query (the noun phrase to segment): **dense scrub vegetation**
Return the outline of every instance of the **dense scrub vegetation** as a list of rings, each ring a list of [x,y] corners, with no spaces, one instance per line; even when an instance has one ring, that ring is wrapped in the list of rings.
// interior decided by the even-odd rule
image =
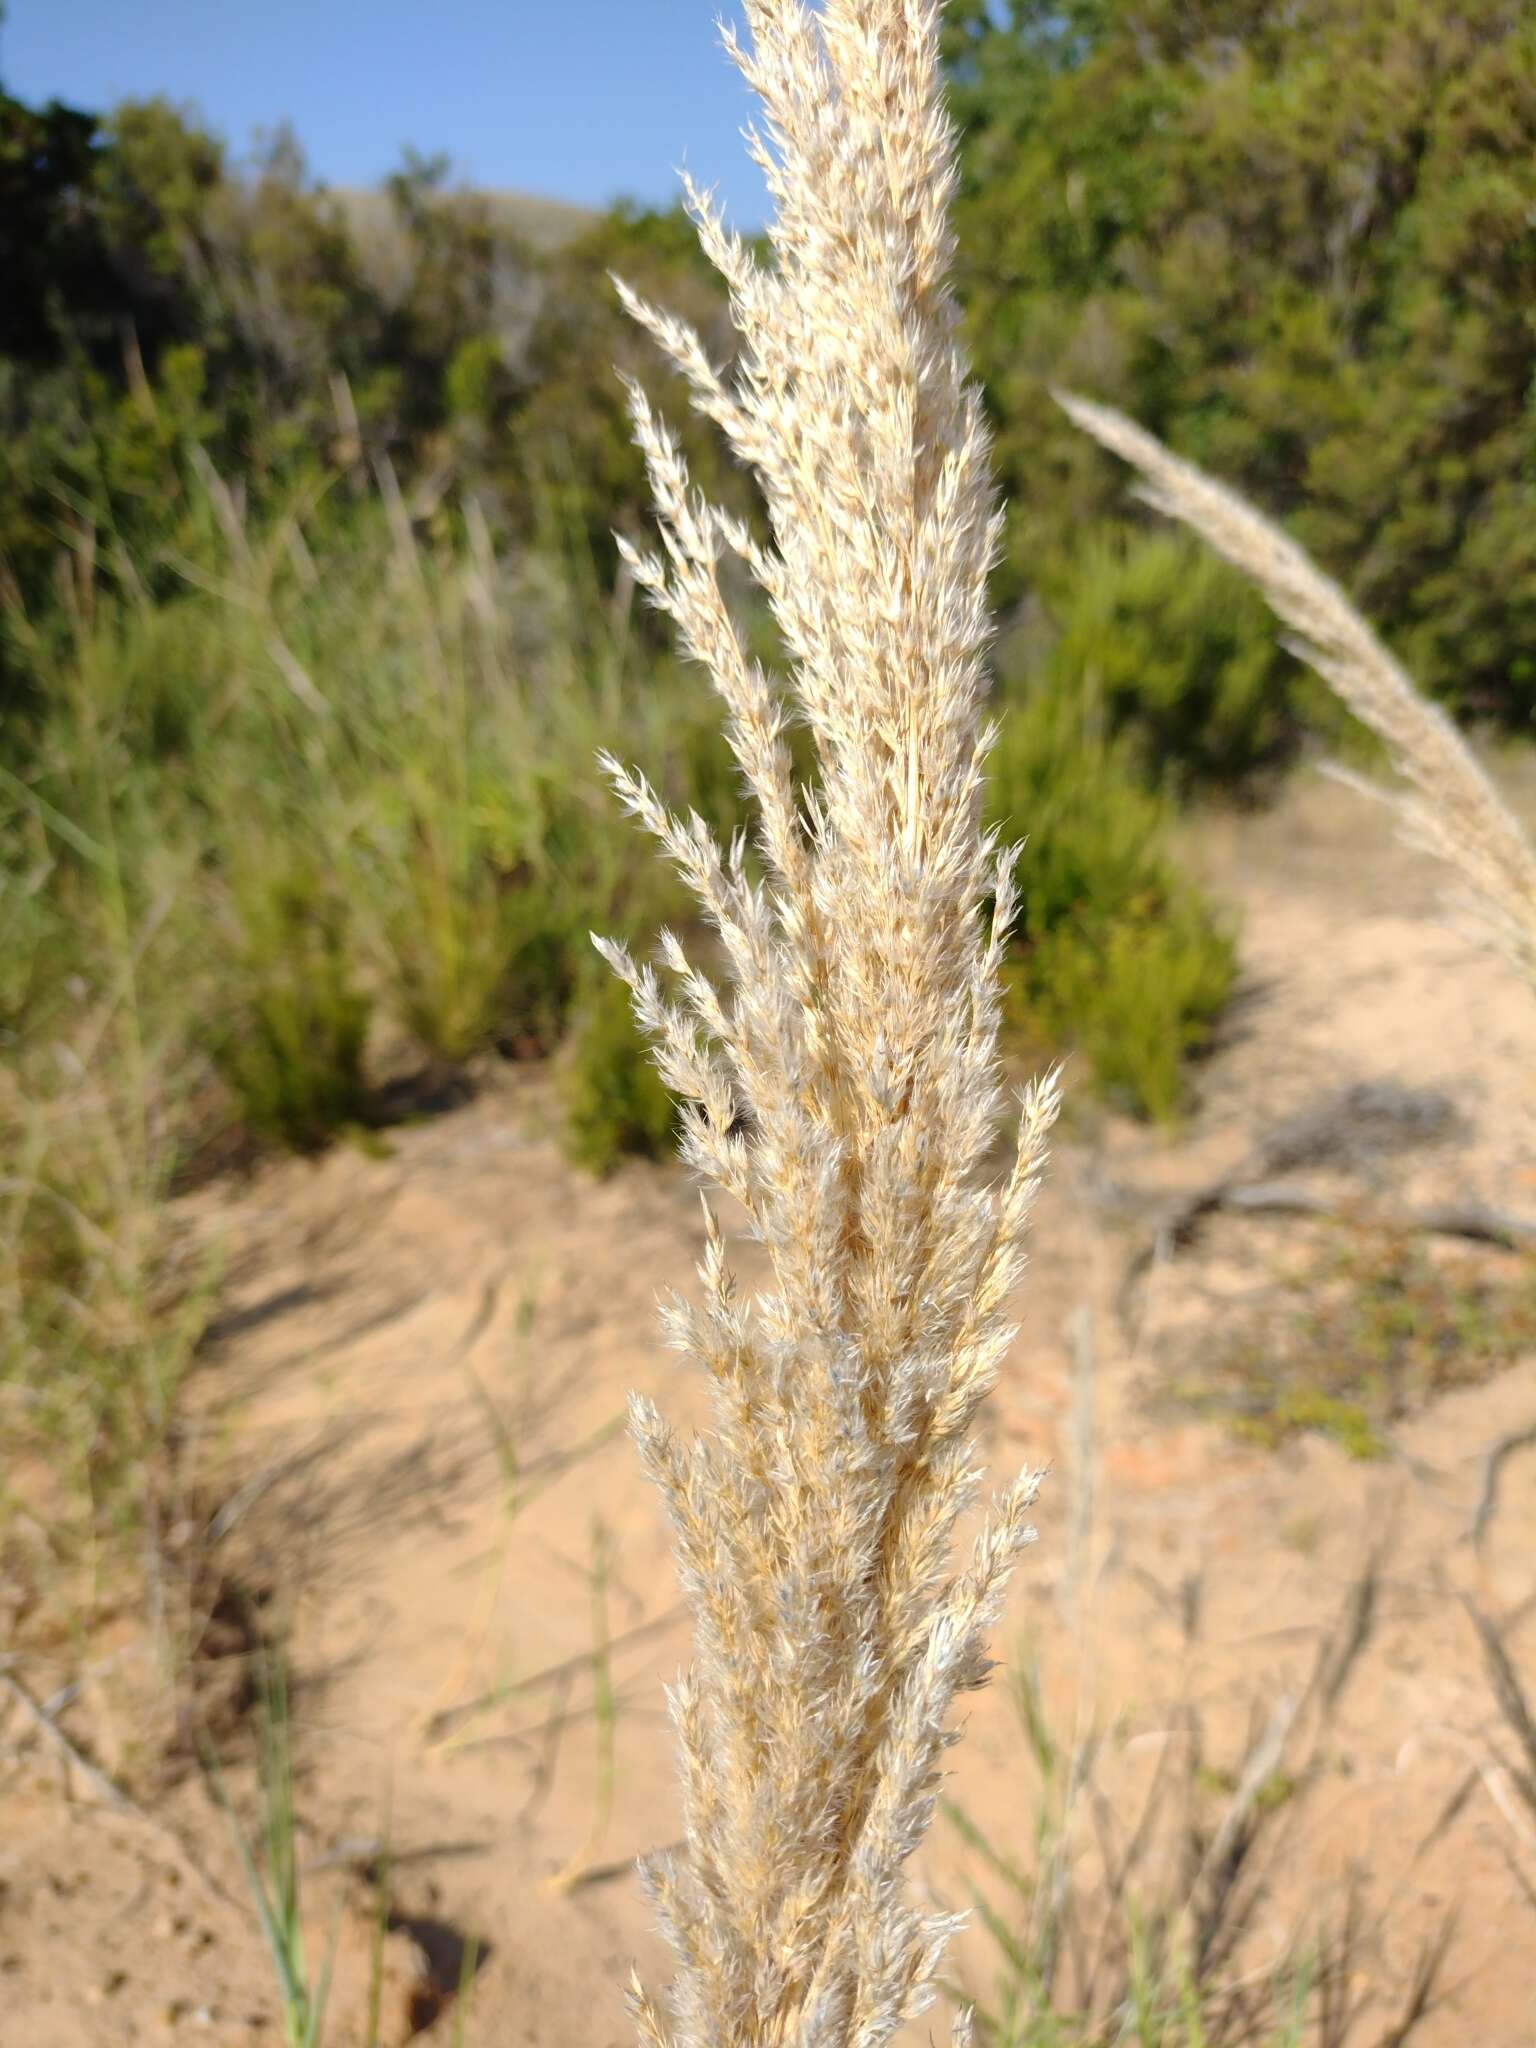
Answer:
[[[1084,530],[1116,511],[1116,480],[1054,414],[1047,385],[1058,378],[1113,403],[1280,518],[1354,596],[1429,688],[1480,714],[1523,730],[1536,703],[1536,532],[1531,514],[1536,442],[1536,16],[1519,0],[1471,0],[1450,10],[1419,0],[1086,0],[958,0],[949,12],[952,77],[968,140],[958,222],[970,348],[993,401],[1002,473],[1013,510],[1006,587],[1023,595],[1046,557],[1077,555]]]

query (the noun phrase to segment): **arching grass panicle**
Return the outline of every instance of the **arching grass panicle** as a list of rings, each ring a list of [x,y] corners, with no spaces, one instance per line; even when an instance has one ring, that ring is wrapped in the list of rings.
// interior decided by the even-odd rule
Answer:
[[[964,371],[947,280],[954,139],[941,101],[934,0],[746,0],[750,44],[726,41],[763,107],[750,143],[774,202],[766,259],[729,232],[707,194],[687,188],[703,244],[728,284],[741,345],[729,377],[667,313],[625,296],[763,490],[772,532],[768,546],[695,494],[677,444],[637,388],[630,394],[661,530],[659,553],[626,552],[632,572],[714,680],[757,817],[756,848],[717,845],[700,818],[669,815],[641,775],[607,761],[619,796],[678,866],[717,935],[724,974],[713,982],[664,934],[659,971],[606,944],[685,1114],[685,1159],[740,1205],[771,1266],[771,1282],[750,1302],[737,1291],[720,1227],[708,1209],[701,1298],[665,1308],[667,1338],[708,1373],[716,1403],[712,1431],[684,1444],[647,1401],[633,1405],[642,1457],[666,1498],[696,1629],[696,1661],[672,1695],[682,1756],[687,1848],[647,1872],[679,1968],[668,2011],[635,1992],[644,2038],[682,2048],[880,2042],[927,2004],[950,1922],[909,1902],[902,1866],[930,1823],[954,1695],[986,1677],[985,1640],[1028,1527],[1037,1478],[1026,1473],[998,1498],[967,1561],[950,1561],[954,1523],[977,1489],[969,1429],[1014,1334],[1006,1315],[1058,1095],[1054,1076],[1026,1096],[1016,1166],[998,1187],[984,1173],[1003,1107],[998,1061],[999,967],[1012,907],[1011,855],[981,828],[986,579],[999,537],[981,404]],[[781,680],[754,660],[722,596],[721,561],[739,555],[770,602],[790,664]],[[791,717],[809,733],[815,769],[799,787],[784,737]]]
[[[1411,839],[1437,856],[1463,883],[1468,906],[1501,952],[1532,986],[1536,986],[1536,847],[1513,816],[1446,711],[1424,696],[1337,586],[1296,543],[1233,491],[1169,449],[1122,413],[1068,393],[1057,393],[1058,401],[1077,425],[1140,473],[1141,494],[1154,509],[1183,522],[1250,579],[1295,639],[1294,651],[1312,666],[1349,710],[1380,737],[1405,785],[1394,801]]]

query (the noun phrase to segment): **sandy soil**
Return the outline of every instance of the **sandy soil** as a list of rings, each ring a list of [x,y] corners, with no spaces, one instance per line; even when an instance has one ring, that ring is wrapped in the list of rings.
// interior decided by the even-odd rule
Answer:
[[[1347,794],[1303,783],[1274,814],[1206,823],[1197,851],[1242,916],[1246,995],[1201,1079],[1198,1113],[1173,1137],[1085,1109],[1075,1114],[1041,1210],[1019,1341],[987,1426],[993,1468],[1054,1464],[998,1651],[1015,1672],[1035,1658],[1057,1726],[1106,1730],[1094,1771],[1107,1824],[1128,1830],[1150,1785],[1178,1783],[1212,1828],[1231,1810],[1246,1759],[1269,1738],[1256,1898],[1233,1970],[1259,1975],[1279,1944],[1357,1906],[1341,1986],[1358,2011],[1350,2042],[1388,2041],[1424,1944],[1456,1913],[1437,2009],[1411,2038],[1426,2048],[1525,2048],[1536,2041],[1536,1914],[1515,1873],[1536,1882],[1536,1824],[1508,1774],[1515,1759],[1461,1594],[1500,1620],[1512,1665],[1536,1697],[1536,1451],[1509,1457],[1485,1539],[1466,1540],[1490,1445],[1536,1417],[1536,1358],[1437,1400],[1395,1430],[1389,1457],[1360,1463],[1320,1436],[1268,1453],[1153,1396],[1221,1346],[1313,1223],[1219,1213],[1125,1294],[1126,1263],[1182,1198],[1226,1173],[1261,1178],[1272,1133],[1361,1082],[1443,1092],[1460,1120],[1454,1135],[1391,1153],[1304,1160],[1285,1179],[1328,1198],[1407,1210],[1454,1198],[1536,1214],[1536,1013],[1508,975],[1436,914],[1433,876]],[[618,1425],[630,1387],[689,1417],[699,1398],[652,1334],[655,1292],[689,1280],[698,1238],[696,1196],[676,1172],[636,1166],[599,1185],[566,1167],[546,1130],[537,1080],[514,1074],[454,1111],[393,1133],[384,1158],[347,1150],[194,1199],[187,1219],[228,1257],[219,1316],[194,1386],[199,1468],[218,1483],[211,1558],[225,1577],[224,1648],[238,1647],[239,1588],[287,1639],[315,1946],[340,1927],[331,2042],[362,2043],[380,1840],[392,1847],[382,2038],[601,2048],[630,2040],[622,1990],[631,1965],[666,1976],[630,1862],[677,1827],[661,1689],[687,1648],[659,1516]],[[226,1824],[195,1769],[166,1774],[124,1732],[145,1659],[128,1623],[108,1641],[14,1664],[35,1699],[86,1670],[59,1723],[136,1788],[137,1810],[112,1813],[10,1714],[0,1719],[0,2040],[48,2048],[170,2039],[256,2045],[281,2039],[272,1984]],[[1005,1682],[976,1697],[955,1762],[955,1799],[1027,1868],[1040,1783]],[[948,1821],[919,1860],[919,1880],[958,1903],[986,1866]],[[1359,1650],[1330,1713],[1305,1689],[1322,1646],[1355,1623]],[[954,1975],[989,1996],[999,1958],[981,1928],[958,1946]],[[1091,1892],[1103,1853],[1091,1827],[1074,1836],[1068,1875]],[[250,1740],[230,1730],[230,1795],[251,1814]],[[1506,1252],[1461,1253],[1508,1273]]]

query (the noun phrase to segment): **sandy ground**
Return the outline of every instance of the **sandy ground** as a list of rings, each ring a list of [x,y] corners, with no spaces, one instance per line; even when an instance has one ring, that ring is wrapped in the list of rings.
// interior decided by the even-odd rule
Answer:
[[[1484,1540],[1466,1540],[1489,1446],[1536,1417],[1536,1358],[1435,1401],[1396,1430],[1389,1457],[1360,1463],[1316,1435],[1270,1453],[1153,1398],[1235,1327],[1309,1223],[1219,1214],[1126,1295],[1126,1262],[1180,1198],[1260,1157],[1272,1132],[1362,1082],[1444,1092],[1460,1119],[1456,1135],[1373,1161],[1302,1163],[1290,1184],[1403,1209],[1455,1198],[1536,1214],[1536,1012],[1508,974],[1438,916],[1433,875],[1345,793],[1303,783],[1271,814],[1206,823],[1197,852],[1243,919],[1244,1000],[1199,1080],[1199,1110],[1173,1137],[1085,1109],[1074,1115],[1041,1210],[1017,1345],[986,1427],[991,1466],[1054,1465],[998,1649],[1008,1670],[1037,1664],[1059,1732],[1104,1730],[1065,1872],[1091,1898],[1108,1830],[1124,1838],[1154,1784],[1219,1828],[1256,1748],[1266,1788],[1251,1915],[1232,1968],[1258,1982],[1277,1947],[1355,1914],[1338,1990],[1358,2016],[1337,2038],[1384,2043],[1410,1994],[1418,1953],[1455,1912],[1437,2008],[1411,2038],[1426,2048],[1528,2048],[1536,2039],[1536,1856],[1536,1820],[1509,1775],[1515,1759],[1461,1595],[1500,1619],[1511,1664],[1536,1698],[1536,1451],[1510,1456]],[[653,1337],[656,1291],[692,1277],[698,1198],[675,1171],[635,1166],[598,1185],[565,1166],[547,1132],[537,1079],[511,1075],[459,1109],[393,1133],[384,1158],[347,1150],[194,1198],[188,1224],[226,1251],[221,1309],[194,1386],[195,1462],[218,1485],[211,1557],[227,1584],[215,1647],[238,1647],[240,1600],[288,1643],[314,1945],[340,1929],[330,2042],[362,2044],[380,1840],[392,1853],[381,2038],[602,2048],[631,2039],[622,1992],[632,1962],[657,1983],[667,1972],[630,1864],[677,1829],[663,1688],[687,1649],[659,1514],[619,1425],[627,1390],[642,1387],[680,1419],[699,1413],[698,1393]],[[0,1719],[0,2042],[53,2048],[168,2040],[278,2043],[278,2006],[227,1825],[196,1770],[166,1773],[126,1733],[143,1633],[125,1621],[111,1639],[13,1665],[36,1699],[86,1670],[59,1723],[138,1790],[136,1811],[112,1813],[10,1715]],[[1006,1681],[971,1703],[951,1789],[999,1848],[1031,1868],[1039,1782]],[[956,1902],[996,1879],[949,1820],[918,1859],[917,1880]],[[1353,1618],[1359,1650],[1327,1714],[1307,1678]],[[981,1927],[956,1949],[953,1975],[989,1997],[1000,1957]],[[230,1731],[230,1796],[251,1814],[250,1742]]]

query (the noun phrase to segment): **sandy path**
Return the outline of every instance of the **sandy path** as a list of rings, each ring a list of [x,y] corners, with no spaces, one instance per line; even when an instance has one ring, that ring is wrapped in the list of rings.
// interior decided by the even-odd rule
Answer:
[[[655,1291],[691,1280],[697,1199],[676,1173],[635,1166],[599,1187],[570,1170],[540,1127],[538,1087],[520,1081],[393,1138],[387,1159],[339,1151],[314,1168],[282,1165],[198,1212],[230,1249],[230,1280],[195,1398],[238,1503],[223,1551],[248,1583],[281,1584],[296,1682],[306,1852],[322,1860],[363,1862],[389,1811],[400,1928],[390,1935],[386,2042],[426,2025],[447,2041],[464,1939],[479,1945],[467,2043],[618,2044],[630,2038],[621,1992],[631,1962],[665,1975],[628,1863],[674,1833],[675,1807],[661,1689],[686,1652],[659,1514],[617,1424],[630,1387],[653,1392],[675,1418],[697,1413],[697,1394],[652,1337]],[[1031,1642],[1064,1718],[1081,1675],[1105,1720],[1122,1714],[1130,1747],[1104,1762],[1106,1792],[1123,1803],[1199,1707],[1213,1764],[1240,1762],[1246,1730],[1310,1670],[1321,1632],[1347,1606],[1373,1542],[1382,1545],[1372,1635],[1286,1821],[1295,1829],[1244,1954],[1318,1911],[1352,1862],[1366,1869],[1355,1995],[1375,2000],[1353,2040],[1380,2040],[1423,1940],[1451,1904],[1461,1911],[1445,2006],[1414,2038],[1428,2048],[1528,2048],[1536,2039],[1536,1918],[1509,1873],[1521,1815],[1490,1763],[1499,1727],[1458,1588],[1513,1619],[1508,1647],[1536,1693],[1536,1457],[1507,1466],[1498,1517],[1480,1554],[1462,1540],[1488,1443],[1536,1414],[1536,1361],[1440,1400],[1400,1431],[1393,1459],[1361,1465],[1318,1437],[1274,1455],[1241,1446],[1214,1425],[1147,1410],[1147,1387],[1197,1337],[1209,1344],[1290,1226],[1222,1218],[1150,1282],[1133,1345],[1112,1312],[1116,1281],[1153,1196],[1191,1188],[1240,1161],[1265,1131],[1347,1082],[1385,1078],[1450,1094],[1466,1128],[1458,1141],[1393,1163],[1387,1191],[1407,1206],[1449,1193],[1536,1212],[1535,1013],[1504,973],[1430,913],[1427,873],[1339,793],[1302,786],[1275,815],[1203,827],[1201,857],[1242,912],[1249,997],[1203,1077],[1201,1113],[1175,1140],[1086,1113],[1075,1125],[1042,1208],[1021,1338],[988,1426],[993,1468],[1046,1458],[1057,1466],[999,1648],[1015,1664]],[[23,1773],[7,1781],[0,1858],[0,2037],[43,2048],[179,2037],[228,2044],[277,2041],[274,2001],[223,1825],[190,1779],[161,1808],[232,1897],[213,1900],[139,1820],[62,1811],[52,1788]],[[1035,1784],[1005,1686],[977,1697],[956,1763],[955,1795],[1027,1860]],[[313,1887],[322,1936],[332,1888],[348,1887],[333,2041],[358,2042],[371,1892],[329,1871]],[[1082,1469],[1069,1324],[1084,1306],[1094,1317],[1097,1496],[1090,1534],[1073,1539]],[[979,1867],[947,1826],[922,1860],[921,1877],[953,1897]],[[985,1991],[995,1958],[976,1932],[956,1962]],[[605,1632],[614,1714],[596,1713],[594,1642]],[[1465,1802],[1434,1849],[1417,1854],[1450,1798]]]

